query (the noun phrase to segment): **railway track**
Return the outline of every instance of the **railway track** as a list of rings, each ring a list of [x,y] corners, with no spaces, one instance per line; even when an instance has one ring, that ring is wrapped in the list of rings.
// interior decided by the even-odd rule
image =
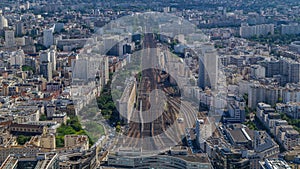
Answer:
[[[176,144],[174,140],[180,140],[180,133],[182,133],[182,126],[179,126],[176,122],[178,114],[182,113],[188,115],[187,123],[194,123],[196,118],[196,113],[189,105],[181,101],[179,89],[177,87],[170,83],[170,76],[159,69],[156,69],[158,58],[157,60],[158,55],[157,51],[151,49],[156,47],[155,35],[151,34],[146,34],[144,37],[144,41],[143,45],[144,49],[142,53],[144,55],[142,58],[142,68],[146,67],[145,71],[142,71],[142,80],[138,84],[137,101],[136,108],[132,114],[132,119],[129,123],[128,131],[124,134],[127,135],[126,140],[123,140],[123,145],[130,147],[140,148],[146,151],[156,150],[160,150],[165,147],[165,143],[172,143]],[[157,89],[165,92],[167,96],[166,103],[167,108],[162,112],[156,112],[150,109],[151,105],[149,96],[152,91]],[[159,104],[161,101],[157,92],[154,92],[155,99],[153,104]],[[146,122],[148,117],[152,118],[157,116],[152,122]],[[188,114],[195,114],[194,120],[191,118],[194,118]]]

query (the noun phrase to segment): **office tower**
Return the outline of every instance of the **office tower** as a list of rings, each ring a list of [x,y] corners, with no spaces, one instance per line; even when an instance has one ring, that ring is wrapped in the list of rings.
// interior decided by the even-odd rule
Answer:
[[[55,72],[56,68],[56,60],[57,54],[56,49],[52,48],[52,50],[51,48],[49,52],[50,54],[50,61],[52,64],[52,68]]]
[[[89,64],[87,59],[85,58],[79,58],[81,59],[72,60],[72,80],[77,79],[88,80],[89,77],[88,72]]]
[[[40,54],[40,63],[46,62],[50,62],[50,52],[47,50],[43,51],[41,51]]]
[[[5,46],[9,48],[12,47],[16,46],[15,45],[15,38],[14,31],[12,30],[6,30],[5,33]]]
[[[1,30],[6,27],[8,27],[8,23],[7,20],[4,16],[0,15],[0,30]]]
[[[16,37],[20,37],[23,36],[24,32],[24,23],[21,21],[20,21],[16,23],[15,28],[15,33]]]
[[[48,48],[52,45],[54,44],[54,42],[53,29],[51,28],[49,29],[45,29],[43,32],[43,45]]]
[[[44,63],[40,63],[40,73],[43,77],[47,79],[47,81],[51,81],[52,79],[52,63],[50,62],[42,62]]]
[[[208,87],[212,89],[213,90],[215,90],[217,86],[218,74],[218,55],[212,44],[206,44],[201,47],[201,50],[199,58],[199,69],[198,86],[203,89],[206,87]]]

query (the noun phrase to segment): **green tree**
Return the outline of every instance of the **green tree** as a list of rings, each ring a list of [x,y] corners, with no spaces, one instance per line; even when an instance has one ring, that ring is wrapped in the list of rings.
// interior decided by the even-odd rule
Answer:
[[[121,132],[121,127],[122,126],[118,125],[116,127],[116,132]]]
[[[30,71],[34,72],[34,68],[31,67],[26,65],[23,65],[22,67],[22,71]]]
[[[31,139],[31,137],[29,136],[19,135],[17,138],[17,142],[19,145],[23,145]]]
[[[39,119],[39,121],[46,121],[47,119],[46,115],[44,114],[42,114]]]
[[[56,147],[64,147],[64,136],[56,136]]]

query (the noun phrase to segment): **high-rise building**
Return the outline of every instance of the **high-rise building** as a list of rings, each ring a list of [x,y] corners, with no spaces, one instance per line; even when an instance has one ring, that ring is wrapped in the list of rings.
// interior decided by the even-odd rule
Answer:
[[[81,59],[72,60],[72,77],[73,81],[75,79],[79,79],[88,80],[89,76],[88,72],[89,64],[88,60],[85,58],[79,58]]]
[[[290,23],[292,24],[285,25],[281,25],[281,34],[299,34],[300,32],[300,25],[297,23]]]
[[[15,38],[14,31],[12,30],[6,30],[5,33],[5,46],[9,48],[12,47],[14,47],[16,43],[15,42]]]
[[[265,66],[265,76],[268,77],[274,77],[272,76],[280,74],[280,62],[277,60],[273,60],[266,62],[262,62],[261,64],[264,68]]]
[[[53,80],[52,79],[52,63],[50,62],[42,62],[44,63],[40,63],[40,74],[49,81]]]
[[[19,37],[23,36],[24,32],[24,23],[21,21],[20,21],[16,23],[15,28],[15,34],[18,38]]]
[[[298,84],[287,84],[283,90],[283,94],[282,98],[284,103],[286,103],[291,102],[291,103],[295,102],[297,102],[295,103],[300,102],[300,85]]]
[[[32,57],[26,57],[25,60],[25,65],[29,66],[34,69],[32,70],[35,72],[37,69],[37,64],[38,66],[36,58]]]
[[[41,51],[39,55],[40,55],[40,63],[46,62],[50,62],[50,54],[48,50],[44,50],[46,51]]]
[[[49,29],[45,29],[43,32],[43,45],[48,48],[52,45],[54,44],[54,42],[53,29],[51,28]]]
[[[287,77],[286,79],[288,83],[296,83],[300,82],[300,63],[291,59],[287,58],[281,58],[281,63],[282,70],[281,74]]]
[[[278,101],[281,95],[281,88],[273,85],[265,85],[255,82],[249,86],[248,95],[249,93],[248,100],[248,107],[255,109],[256,107],[259,102],[264,102],[273,105],[275,105]]]
[[[195,130],[196,132],[196,142],[198,147],[200,147],[200,144],[203,143],[203,140],[201,140],[200,128],[202,124],[203,125],[204,124],[204,120],[201,119],[197,119],[196,122]]]
[[[25,64],[25,55],[23,50],[18,50],[14,52],[12,52],[12,56],[10,58],[10,65],[13,66],[20,66],[20,67]]]
[[[0,30],[1,30],[6,27],[8,27],[8,23],[7,20],[4,16],[0,15]]]
[[[50,50],[45,50],[40,52],[40,63],[45,62],[51,62],[52,64],[52,70],[56,70],[56,53],[57,53],[55,48],[51,48]]]
[[[296,83],[300,82],[300,63],[296,61],[289,58],[286,58],[282,57],[278,60],[272,60],[264,62],[261,62],[261,64],[264,68],[265,66],[265,77],[269,77],[273,78],[274,77],[278,77],[279,79],[280,85],[283,86],[287,84],[288,83]]]
[[[265,67],[264,67],[260,65],[251,65],[251,74],[250,76],[255,79],[265,78],[266,73],[265,70],[266,70]]]
[[[247,38],[258,35],[266,35],[270,33],[270,34],[274,34],[274,24],[265,24],[250,26],[247,24],[242,24],[240,28],[240,36],[244,38]]]
[[[72,60],[72,78],[73,80],[77,79],[86,81],[91,80],[95,80],[95,78],[101,68],[101,66],[105,66],[105,64],[103,64],[103,58],[99,56],[101,58],[97,58],[97,56],[93,56],[95,57],[85,57],[77,59]],[[100,78],[103,80],[102,73]],[[103,69],[105,69],[104,67]]]
[[[212,90],[216,89],[217,85],[218,75],[218,55],[212,44],[206,44],[202,46],[201,51],[199,58],[199,69],[198,86],[203,89],[206,87],[208,87],[212,89]]]
[[[123,42],[119,42],[120,38],[119,36],[114,36],[112,37],[104,37],[104,41],[103,39],[104,45],[104,49],[107,53],[109,55],[115,56],[119,56],[123,55],[123,47],[124,43]]]
[[[52,62],[52,68],[55,72],[56,68],[56,61],[57,53],[55,48],[50,49],[50,53],[49,51],[50,55],[50,62]]]

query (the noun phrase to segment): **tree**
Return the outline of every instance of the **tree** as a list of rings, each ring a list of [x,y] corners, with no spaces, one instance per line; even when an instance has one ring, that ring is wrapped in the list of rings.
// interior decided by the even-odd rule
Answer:
[[[56,147],[64,147],[64,136],[57,136],[56,139]]]
[[[118,125],[116,127],[116,132],[120,132],[121,131],[121,127],[122,126]]]
[[[17,142],[19,145],[23,145],[31,139],[31,138],[32,137],[28,136],[21,135],[17,137]]]
[[[283,101],[283,98],[279,97],[277,102],[280,103],[284,102]]]
[[[87,133],[83,128],[77,116],[71,116],[70,119],[68,119],[66,124],[62,124],[57,130],[56,141],[57,147],[63,147],[64,141],[64,136],[67,135],[75,134],[76,135],[87,135],[89,137],[89,141],[92,145],[93,144],[93,140],[91,139]],[[58,146],[59,145],[61,146]]]
[[[22,71],[30,71],[34,72],[34,68],[31,67],[26,65],[23,65],[22,67]]]
[[[47,119],[46,115],[44,114],[42,114],[39,119],[39,121],[46,121]]]
[[[75,124],[71,124],[71,127],[77,132],[78,132],[82,130],[81,124],[79,123],[73,123]]]

